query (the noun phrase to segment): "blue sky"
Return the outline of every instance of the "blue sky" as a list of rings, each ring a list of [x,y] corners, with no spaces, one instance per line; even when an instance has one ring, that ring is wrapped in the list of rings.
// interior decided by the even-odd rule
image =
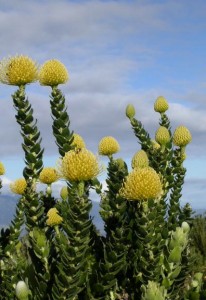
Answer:
[[[185,185],[183,191],[182,203],[189,202],[195,207],[206,207],[205,193],[206,189],[206,77],[206,2],[202,0],[193,1],[189,0],[176,1],[172,0],[158,1],[151,0],[121,1],[52,1],[0,0],[0,31],[1,59],[8,55],[23,54],[28,55],[40,64],[49,59],[58,59],[64,63],[68,69],[70,76],[69,82],[61,87],[67,100],[71,122],[71,129],[82,135],[89,149],[96,152],[99,140],[106,135],[112,135],[120,142],[121,150],[117,157],[123,157],[127,162],[140,147],[125,116],[125,106],[131,102],[136,108],[136,115],[153,137],[158,125],[159,115],[153,111],[153,103],[158,96],[163,95],[171,105],[168,113],[173,131],[177,125],[187,125],[193,136],[193,141],[187,148],[187,160],[185,164],[187,171]],[[2,193],[8,193],[8,185],[10,181],[22,176],[24,154],[21,148],[21,138],[18,126],[15,121],[15,113],[10,95],[15,91],[15,87],[1,85],[0,150],[0,159],[5,165],[7,172],[3,179],[4,185]],[[43,140],[42,145],[45,149],[44,166],[54,165],[59,155],[52,135],[49,102],[50,89],[36,83],[27,87],[27,94],[34,109]]]

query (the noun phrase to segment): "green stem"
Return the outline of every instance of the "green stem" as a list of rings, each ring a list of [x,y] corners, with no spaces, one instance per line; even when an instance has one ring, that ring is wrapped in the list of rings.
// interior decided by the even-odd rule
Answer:
[[[50,102],[52,115],[53,123],[52,127],[54,136],[56,139],[56,143],[59,149],[59,152],[62,157],[64,156],[66,152],[74,148],[71,146],[73,139],[73,132],[70,132],[69,125],[70,127],[70,121],[69,116],[67,112],[67,108],[65,104],[65,98],[60,90],[55,86],[52,89],[51,98]]]

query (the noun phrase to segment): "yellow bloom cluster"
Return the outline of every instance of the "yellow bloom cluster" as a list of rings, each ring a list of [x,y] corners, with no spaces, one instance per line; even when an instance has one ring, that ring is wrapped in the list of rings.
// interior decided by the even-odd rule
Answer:
[[[162,191],[162,186],[159,175],[158,175],[154,169],[150,167],[145,167],[147,168],[139,168],[135,169],[131,172],[129,174],[126,178],[121,189],[120,190],[119,194],[123,197],[129,200],[144,200],[155,199],[159,197]]]
[[[156,100],[154,104],[154,109],[156,112],[163,113],[167,110],[168,110],[169,106],[167,101],[163,96],[159,96]]]
[[[118,152],[120,149],[119,143],[118,143],[116,139],[110,136],[105,136],[107,137],[102,138],[99,143],[98,147],[98,151],[100,155],[106,155],[104,156],[111,155]]]
[[[173,136],[173,142],[176,146],[183,147],[187,145],[187,144],[191,142],[192,138],[192,136],[189,130],[184,126],[180,126],[176,128]]]
[[[160,144],[161,145],[166,145],[170,140],[170,134],[167,128],[163,126],[160,126],[156,132],[155,137],[156,142]]]
[[[56,86],[60,84],[63,84],[67,82],[69,77],[68,72],[65,66],[60,61],[53,59],[45,62],[41,67],[39,73],[39,81],[41,85],[48,86],[52,86],[50,87]]]
[[[5,173],[5,168],[2,162],[0,162],[0,175],[4,175]]]
[[[82,137],[78,134],[74,133],[73,136],[74,140],[73,138],[72,146],[75,146],[75,148],[82,149],[82,148],[86,148],[85,142],[84,141]]]
[[[139,150],[133,157],[132,159],[132,163],[131,164],[133,169],[136,168],[141,168],[148,167],[149,165],[149,160],[147,154],[144,150]]]
[[[26,189],[27,185],[26,180],[23,178],[19,178],[21,179],[18,179],[11,183],[10,186],[11,191],[16,194],[23,195]]]
[[[16,56],[3,59],[0,63],[0,81],[3,83],[11,85],[19,86],[31,83],[37,80],[38,78],[38,67],[35,61],[34,61],[30,58],[27,56],[20,55],[16,55]]]
[[[85,148],[81,148],[83,149],[72,150],[66,153],[62,160],[60,164],[60,173],[62,177],[70,181],[85,181],[89,180],[93,178],[99,174],[101,170],[97,157],[91,152]]]
[[[47,215],[47,219],[46,224],[49,226],[54,226],[58,225],[62,223],[63,219],[58,213],[59,213],[57,209],[56,208],[52,208],[48,211]]]
[[[40,182],[44,183],[45,184],[51,184],[55,182],[59,179],[59,175],[55,168],[50,167],[46,167],[45,169],[44,167],[40,173],[39,178]]]

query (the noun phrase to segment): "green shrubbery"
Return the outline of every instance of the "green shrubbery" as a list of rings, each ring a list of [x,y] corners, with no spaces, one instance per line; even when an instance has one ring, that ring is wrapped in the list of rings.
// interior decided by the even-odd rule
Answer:
[[[191,209],[189,205],[180,207],[181,192],[186,171],[183,165],[186,145],[191,141],[191,135],[187,127],[181,126],[172,133],[169,119],[166,114],[168,103],[164,97],[158,97],[153,108],[160,114],[159,126],[154,141],[135,116],[135,109],[131,104],[126,107],[126,114],[130,121],[135,136],[138,140],[141,148],[131,159],[132,171],[122,158],[114,158],[113,154],[118,152],[119,144],[114,138],[109,136],[102,139],[99,144],[99,154],[108,156],[107,177],[107,187],[104,191],[97,177],[103,171],[98,159],[93,153],[86,149],[84,141],[70,129],[70,121],[64,97],[58,85],[66,82],[68,78],[67,69],[57,60],[48,61],[38,70],[37,65],[30,58],[23,56],[16,56],[2,61],[0,65],[0,79],[4,83],[19,87],[12,97],[16,113],[16,118],[23,140],[22,145],[25,155],[25,166],[22,179],[14,182],[11,189],[20,195],[14,218],[9,227],[1,231],[0,244],[0,299],[52,299],[56,300],[101,299],[161,300],[166,299],[201,299],[202,274],[194,269],[194,249],[190,241]],[[26,96],[26,85],[38,79],[42,85],[51,86],[50,104],[53,123],[53,134],[60,154],[60,158],[57,169],[43,167],[43,150],[41,146],[41,137],[36,121],[33,117],[33,110]],[[92,204],[90,197],[91,188],[101,197],[100,214],[104,222],[105,236],[98,232],[90,216]],[[65,179],[65,184],[58,199],[54,198],[52,192],[52,183],[61,178]],[[47,185],[45,192],[37,192],[36,185],[39,180]],[[22,225],[26,227],[26,235],[20,238]],[[4,174],[4,167],[0,164],[0,173]]]

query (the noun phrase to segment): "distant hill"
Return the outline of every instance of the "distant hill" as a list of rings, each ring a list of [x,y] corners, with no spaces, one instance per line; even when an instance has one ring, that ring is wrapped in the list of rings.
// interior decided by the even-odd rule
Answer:
[[[0,228],[8,226],[13,218],[15,211],[16,204],[18,200],[18,197],[7,195],[0,195]],[[99,231],[103,233],[104,229],[104,225],[102,220],[99,214],[99,203],[94,201],[93,202],[93,206],[91,212],[91,216],[93,219],[93,221]],[[202,215],[206,213],[206,209],[192,209],[195,211],[195,215]]]
[[[15,211],[16,204],[18,200],[18,197],[7,195],[0,195],[0,228],[8,226],[13,218]],[[97,229],[103,232],[104,228],[103,221],[102,221],[100,216],[99,215],[99,203],[93,201],[93,206],[91,212],[91,216],[93,219],[94,224],[96,225]]]

